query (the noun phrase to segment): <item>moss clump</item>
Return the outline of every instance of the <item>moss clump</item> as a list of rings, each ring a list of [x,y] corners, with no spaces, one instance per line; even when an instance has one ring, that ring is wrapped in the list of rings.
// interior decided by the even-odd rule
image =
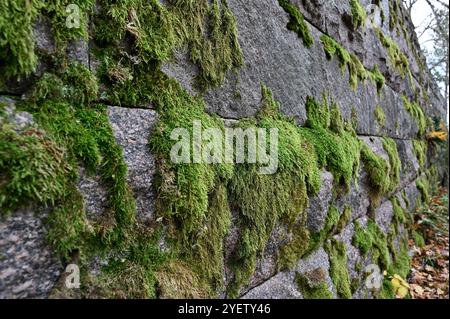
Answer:
[[[66,174],[70,174],[70,168],[65,161],[65,150],[57,145],[45,132],[31,126],[21,130],[14,125],[6,122],[0,121],[0,169],[2,173],[0,175],[0,209],[3,215],[29,203],[38,203],[46,205],[53,205],[64,193],[64,186],[66,182]]]
[[[422,109],[417,102],[413,102],[409,101],[407,97],[405,96],[402,97],[405,109],[415,120],[418,128],[418,132],[419,136],[423,135],[425,133],[427,125],[427,121],[424,113]]]
[[[366,232],[356,220],[354,223],[354,235],[352,240],[352,244],[359,249],[361,253],[365,256],[370,250],[372,248],[373,240],[369,233]]]
[[[173,257],[161,251],[158,246],[158,234],[142,230],[140,230],[135,233],[129,244],[128,248],[116,256],[110,258],[107,266],[103,268],[101,274],[95,278],[86,278],[91,281],[90,286],[92,292],[88,291],[88,296],[95,298],[113,298],[130,299],[135,298],[140,299],[157,298],[157,290],[160,290],[158,282],[165,272],[168,272],[174,268],[171,262]],[[172,275],[178,276],[175,280],[181,281],[186,278],[180,271]],[[197,288],[192,284],[191,288],[193,291]],[[166,268],[162,267],[167,264]]]
[[[420,168],[424,169],[425,167],[427,155],[427,142],[423,140],[414,140],[416,139],[412,140],[413,150],[416,157],[418,161]]]
[[[394,191],[398,185],[400,181],[400,174],[402,166],[398,151],[396,142],[392,139],[385,136],[382,140],[383,147],[389,158],[389,164],[390,168],[389,175],[390,182],[389,191]]]
[[[411,235],[414,242],[417,247],[421,248],[425,246],[425,240],[422,234],[415,230],[413,230]]]
[[[308,203],[308,194],[316,194],[320,188],[320,173],[314,148],[300,133],[295,123],[278,112],[278,103],[274,101],[271,92],[263,86],[263,106],[256,119],[242,120],[238,126],[242,128],[257,127],[265,129],[277,128],[279,132],[278,152],[279,156],[279,169],[274,175],[262,175],[258,173],[259,167],[255,164],[240,164],[235,166],[235,173],[230,183],[230,200],[240,213],[239,225],[241,237],[233,266],[235,273],[234,279],[228,288],[228,292],[231,297],[238,296],[240,287],[247,282],[255,269],[257,257],[263,250],[275,225],[280,221],[286,223],[294,235],[294,239],[282,250],[283,254],[280,258],[282,267],[289,266],[307,247],[309,242],[305,226],[306,218],[304,213]]]
[[[331,242],[329,242],[325,245],[325,249],[329,255],[330,267],[330,274],[338,295],[341,298],[348,299],[352,298],[350,278],[348,272],[346,248],[344,243],[335,240],[331,240]]]
[[[361,160],[363,161],[367,174],[368,179],[371,186],[372,195],[372,199],[376,202],[378,202],[381,196],[387,193],[391,184],[389,176],[390,171],[390,167],[388,162],[381,157],[375,154],[368,146],[364,144],[361,151]]]
[[[335,55],[338,59],[342,73],[347,67],[349,74],[349,83],[352,89],[356,90],[359,82],[364,83],[368,79],[375,83],[379,93],[385,82],[384,76],[379,71],[378,67],[376,65],[373,70],[367,70],[357,56],[348,52],[342,45],[328,35],[322,35],[320,39],[321,39],[327,59],[331,60]]]
[[[399,202],[398,198],[394,197],[391,200],[391,201],[393,208],[393,224],[395,228],[395,230],[397,230],[399,225],[403,225],[408,222],[408,218],[407,218],[405,210],[402,208]]]
[[[352,240],[353,244],[359,249],[364,256],[371,252],[372,252],[372,260],[382,267],[386,271],[391,263],[386,234],[382,231],[374,221],[369,220],[366,229],[362,228],[359,223],[355,222],[354,224],[355,228],[355,232],[354,236]]]
[[[291,241],[280,249],[278,263],[278,268],[283,270],[286,269],[293,269],[301,258],[307,251],[308,247],[308,243],[310,240],[310,235],[308,230],[302,226],[298,226],[300,227],[295,227],[292,233],[293,237]]]
[[[287,26],[289,30],[296,32],[298,36],[302,40],[305,47],[310,48],[314,42],[314,40],[310,32],[307,24],[304,19],[303,15],[297,7],[289,2],[289,0],[278,0],[279,5],[289,14],[290,20]]]
[[[35,70],[37,63],[37,57],[34,51],[33,24],[39,14],[39,10],[43,7],[44,1],[34,1],[31,3],[24,1],[5,0],[0,3],[0,12],[2,12],[0,19],[0,58],[1,62],[0,69],[3,77],[7,78],[11,76],[17,76],[21,74],[28,75]]]
[[[368,75],[372,82],[374,82],[377,88],[377,92],[379,95],[381,91],[385,84],[385,78],[378,68],[378,64],[377,66],[376,64],[372,70],[368,70]]]
[[[192,270],[190,266],[180,261],[172,260],[160,268],[155,274],[157,280],[159,293],[159,298],[168,299],[194,299],[207,298],[209,295],[208,291],[209,287],[205,285],[205,282],[194,272]]]
[[[2,62],[0,68],[3,80],[13,77],[29,76],[35,69],[38,61],[38,55],[42,53],[35,49],[35,40],[33,34],[35,22],[40,14],[45,15],[49,20],[51,27],[52,35],[55,40],[56,47],[59,52],[63,52],[68,41],[83,37],[87,40],[87,15],[93,7],[94,1],[88,0],[63,0],[50,2],[41,0],[29,1],[13,1],[7,0],[0,3],[0,12],[2,12],[0,19],[0,59]],[[79,8],[78,27],[69,28],[65,26],[69,13],[65,10],[69,4],[75,5]]]
[[[411,72],[409,68],[409,62],[407,56],[402,52],[397,44],[389,37],[384,34],[380,29],[376,28],[375,30],[380,41],[385,48],[386,48],[389,59],[393,67],[395,67],[404,79],[407,75],[412,78]]]
[[[365,21],[367,17],[367,14],[365,10],[362,6],[359,0],[350,0],[350,4],[352,16],[352,21],[355,29],[359,28],[360,26],[364,27],[365,25]]]
[[[428,181],[424,178],[422,177],[416,180],[416,186],[419,191],[421,195],[421,199],[423,203],[427,203],[429,201],[430,197],[429,186]]]
[[[110,51],[105,54],[99,54],[103,64],[103,75],[107,75],[111,69],[127,69],[130,76],[121,83],[115,83],[108,95],[119,98],[125,104],[129,99],[122,98],[133,96],[133,100],[140,98],[131,105],[148,103],[151,99],[150,93],[155,93],[154,75],[158,70],[161,63],[170,59],[175,48],[186,47],[191,61],[199,66],[199,71],[196,81],[197,86],[202,90],[212,86],[217,86],[223,82],[228,71],[238,69],[243,63],[242,52],[237,37],[236,21],[225,0],[220,1],[216,0],[187,1],[174,0],[163,6],[159,1],[128,0],[128,1],[113,4],[105,3],[94,17],[94,38]],[[137,51],[137,56],[133,57],[128,54],[124,54],[117,44],[126,39],[131,39]],[[135,83],[141,82],[137,89]],[[140,88],[145,91],[139,93]]]
[[[305,299],[333,299],[333,294],[329,289],[327,284],[325,280],[325,274],[322,268],[318,269],[305,275],[298,273],[296,274],[295,279],[298,289],[302,294]]]
[[[381,127],[385,127],[386,123],[386,116],[383,109],[378,105],[375,109],[374,112],[375,118],[380,126]]]
[[[332,103],[331,110],[325,97],[322,103],[317,102],[312,98],[308,96],[306,104],[306,109],[308,117],[304,128],[301,128],[301,134],[313,144],[318,157],[319,166],[327,168],[333,174],[336,185],[342,184],[348,190],[351,182],[357,180],[359,168],[359,163],[360,143],[350,125],[346,124],[344,129],[342,117],[337,104]]]

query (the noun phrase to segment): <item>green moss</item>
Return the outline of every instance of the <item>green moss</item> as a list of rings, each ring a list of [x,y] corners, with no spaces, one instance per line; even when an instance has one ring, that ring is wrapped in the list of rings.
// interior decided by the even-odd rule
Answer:
[[[403,190],[401,194],[403,200],[405,204],[407,209],[409,209],[411,204],[410,205],[410,201],[406,193],[406,190]]]
[[[300,130],[301,134],[313,144],[318,157],[319,165],[328,169],[334,175],[334,180],[337,185],[343,184],[348,190],[352,181],[356,181],[359,169],[359,163],[360,143],[352,129],[347,125],[345,131],[341,114],[337,105],[333,103],[331,110],[325,97],[322,103],[317,102],[312,97],[307,97],[306,108],[308,118],[305,124],[306,127]]]
[[[380,29],[376,28],[375,30],[380,41],[385,48],[386,48],[389,59],[393,67],[396,68],[400,74],[404,79],[408,75],[410,79],[412,77],[411,72],[409,68],[409,62],[407,56],[402,52],[397,44],[389,37],[384,34]]]
[[[372,252],[372,260],[378,264],[383,270],[387,270],[391,262],[388,246],[386,234],[382,231],[374,221],[369,220],[366,229],[362,228],[359,223],[355,222],[354,224],[355,228],[355,233],[352,242],[361,252],[364,256],[371,252]]]
[[[340,234],[348,224],[350,222],[352,214],[351,208],[348,206],[346,206],[342,214],[339,219],[338,223],[336,225],[336,229],[335,233],[338,234]]]
[[[419,191],[421,195],[421,199],[423,203],[427,203],[429,201],[430,197],[429,186],[428,181],[424,178],[422,177],[416,180],[416,186]]]
[[[385,136],[382,140],[383,147],[389,158],[389,164],[390,168],[389,175],[390,182],[389,191],[394,191],[398,185],[400,181],[400,174],[402,166],[398,151],[396,142],[392,139]]]
[[[384,76],[379,72],[378,66],[375,66],[373,70],[367,70],[357,56],[348,52],[342,45],[328,35],[322,35],[320,39],[321,39],[326,56],[330,61],[335,56],[337,57],[342,73],[347,67],[349,74],[349,83],[352,89],[356,90],[359,82],[364,83],[368,78],[377,85],[377,91],[380,92],[385,82]]]
[[[417,247],[421,248],[425,246],[425,240],[422,234],[415,230],[413,230],[412,233],[412,238],[416,246],[419,246]]]
[[[365,25],[365,21],[367,17],[367,14],[365,10],[362,6],[359,0],[350,0],[350,4],[353,24],[356,30],[360,26],[364,27]]]
[[[427,155],[427,142],[423,140],[414,140],[416,139],[412,140],[413,150],[416,157],[418,161],[420,168],[424,169],[425,167]]]
[[[365,256],[369,252],[372,247],[373,243],[373,239],[371,235],[366,231],[361,226],[356,220],[354,223],[354,235],[352,240],[352,244],[359,249],[361,253]]]
[[[334,234],[335,226],[339,223],[340,214],[339,210],[334,206],[330,206],[328,212],[327,216],[325,219],[323,228],[320,232],[311,234],[311,237],[309,245],[308,252],[312,252],[322,245],[330,236]]]
[[[301,274],[297,273],[295,279],[298,289],[302,294],[305,299],[333,299],[333,295],[329,289],[327,283],[323,278],[311,280],[310,278]]]
[[[0,59],[2,62],[0,66],[0,73],[6,78],[11,76],[28,75],[35,70],[37,63],[37,57],[34,50],[33,25],[39,13],[39,10],[44,6],[44,1],[37,1],[29,2],[23,1],[5,0],[0,3],[0,12],[3,12],[0,16]]]
[[[409,99],[405,96],[402,97],[403,101],[405,110],[411,115],[416,122],[418,128],[418,132],[419,136],[423,135],[425,133],[427,125],[427,121],[424,113],[422,109],[417,102],[413,102],[408,100]]]
[[[383,87],[384,87],[385,83],[385,78],[378,68],[378,64],[377,66],[376,64],[372,70],[368,70],[368,75],[371,81],[374,82],[377,88],[377,93],[380,94]]]
[[[330,266],[330,275],[337,292],[338,296],[345,299],[351,299],[352,297],[350,279],[348,272],[347,260],[345,243],[333,240],[325,245],[325,248],[329,256]]]
[[[374,114],[378,124],[381,126],[379,127],[385,127],[386,123],[386,116],[383,109],[378,105],[375,109],[374,112]]]
[[[196,1],[170,1],[168,5],[163,5],[158,1],[129,0],[119,3],[104,5],[96,15],[94,21],[94,38],[112,51],[105,54],[100,54],[103,65],[101,69],[102,77],[107,79],[113,70],[121,69],[127,69],[130,77],[121,82],[113,79],[114,84],[108,95],[121,100],[125,104],[131,97],[132,105],[148,103],[151,99],[151,93],[159,92],[155,88],[154,77],[158,70],[161,63],[170,59],[175,48],[187,47],[190,60],[199,67],[199,72],[196,78],[196,83],[200,89],[216,86],[223,82],[228,71],[237,69],[244,63],[241,50],[237,37],[236,21],[225,0],[220,1],[215,0],[210,3],[206,0]],[[137,57],[125,56],[117,45],[126,38],[131,33],[138,55]],[[145,84],[135,87],[138,82]],[[144,88],[144,92],[138,91]]]
[[[391,184],[389,176],[390,171],[390,167],[388,163],[381,157],[375,154],[368,146],[364,144],[361,151],[361,159],[364,165],[371,188],[373,200],[376,202],[379,200],[382,195],[387,193]]]
[[[40,52],[35,48],[34,27],[36,21],[39,15],[45,15],[49,20],[51,27],[52,35],[55,40],[56,47],[59,52],[63,52],[68,41],[81,38],[87,39],[87,16],[93,7],[94,1],[90,0],[60,0],[51,2],[39,0],[30,2],[22,1],[3,1],[0,5],[1,14],[0,19],[0,59],[3,62],[0,68],[3,80],[13,77],[29,76],[35,69],[38,61],[38,55],[46,53]],[[69,13],[65,10],[69,4],[76,5],[79,9],[79,26],[72,28],[66,27],[66,23]]]
[[[45,132],[33,127],[29,127],[23,130],[19,130],[15,125],[0,120],[0,168],[1,172],[0,177],[0,207],[3,215],[25,205],[32,203],[38,203],[46,205],[53,205],[64,193],[64,186],[66,182],[66,174],[69,174],[70,170],[64,159],[65,154],[65,150],[57,145]]]
[[[263,250],[275,225],[280,221],[286,223],[294,235],[294,240],[281,250],[285,253],[280,257],[282,267],[289,266],[301,253],[309,245],[305,225],[306,220],[305,211],[308,201],[308,194],[316,194],[320,188],[321,181],[319,168],[313,146],[299,133],[299,129],[294,122],[278,112],[278,103],[274,101],[271,92],[263,86],[263,106],[256,119],[242,120],[238,126],[242,128],[257,127],[266,129],[275,128],[279,129],[279,140],[278,144],[279,156],[279,169],[274,175],[262,175],[258,173],[258,165],[250,164],[244,164],[236,165],[235,172],[230,184],[231,202],[237,207],[240,216],[239,221],[241,237],[234,263],[235,278],[228,288],[229,295],[233,297],[238,296],[240,287],[247,282],[255,269],[257,257]]]
[[[302,14],[298,8],[287,0],[278,0],[279,5],[289,14],[290,20],[287,26],[289,30],[296,32],[299,38],[303,40],[303,44],[308,48],[310,48],[314,42],[314,40],[309,30],[307,23],[306,23]]]
[[[384,277],[381,289],[379,293],[379,298],[384,299],[395,299],[395,291],[394,287],[389,279],[385,278]]]
[[[388,271],[391,275],[395,275],[396,274],[402,277],[403,278],[407,278],[407,277],[411,271],[411,258],[409,255],[408,247],[408,243],[405,239],[404,241],[400,243],[400,251],[394,255],[394,259],[391,265],[389,266]]]
[[[405,210],[402,208],[399,202],[398,198],[394,197],[391,200],[391,201],[393,208],[393,224],[395,228],[395,230],[397,230],[399,225],[403,225],[407,223],[408,221]]]
[[[308,244],[310,240],[310,235],[308,230],[303,226],[295,227],[293,231],[293,237],[291,241],[280,249],[278,263],[278,268],[282,270],[287,269],[293,269],[297,264],[297,263],[306,252],[308,248]]]

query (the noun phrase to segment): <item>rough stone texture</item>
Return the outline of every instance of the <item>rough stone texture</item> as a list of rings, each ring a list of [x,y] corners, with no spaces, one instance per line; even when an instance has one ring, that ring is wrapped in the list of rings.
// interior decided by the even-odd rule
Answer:
[[[327,275],[325,277],[325,281],[332,292],[335,295],[334,287],[328,274],[329,266],[328,256],[324,250],[321,248],[305,259],[300,261],[294,271],[281,272],[269,279],[267,281],[251,290],[242,297],[242,299],[301,299],[303,298],[302,294],[298,291],[295,281],[295,277],[296,273],[305,274],[318,269],[323,269]]]
[[[275,0],[251,0],[246,2],[231,0],[229,4],[235,15],[238,23],[239,39],[243,51],[245,63],[237,75],[231,74],[220,88],[210,90],[205,96],[209,111],[216,113],[225,118],[237,119],[254,115],[259,108],[261,98],[260,83],[264,83],[273,91],[275,98],[281,102],[282,112],[295,118],[302,125],[306,119],[305,104],[307,95],[320,99],[325,91],[340,105],[345,118],[350,119],[355,106],[358,125],[357,132],[363,135],[377,135],[381,133],[398,138],[409,138],[417,135],[417,126],[405,109],[400,95],[389,86],[385,86],[382,93],[378,96],[374,83],[368,82],[364,85],[359,85],[356,91],[352,91],[348,83],[348,70],[342,73],[336,58],[330,61],[326,58],[320,38],[323,33],[313,25],[308,24],[315,41],[311,48],[307,49],[294,33],[285,28],[289,20],[287,15]],[[176,67],[165,66],[162,70],[182,83],[186,89],[193,90],[188,77],[195,72],[195,69],[184,55],[176,55]],[[386,114],[386,127],[380,130],[375,119],[374,111],[377,105],[381,106]],[[378,56],[384,56],[381,45],[373,30],[370,44],[376,43],[378,48],[372,54]],[[361,44],[360,51],[371,50],[370,46]],[[347,6],[339,2],[339,8]],[[377,61],[369,57],[367,61]]]
[[[34,214],[34,210],[30,208],[15,212],[10,217],[0,220],[0,299],[9,298],[44,298],[48,296],[62,269],[61,264],[54,254],[51,248],[45,240],[45,229],[43,223],[43,215],[37,216]]]
[[[153,176],[155,171],[155,161],[153,155],[149,152],[148,141],[151,130],[158,119],[155,111],[150,110],[138,109],[131,109],[115,107],[108,107],[108,114],[112,128],[118,144],[123,148],[125,161],[128,166],[128,182],[133,191],[136,200],[137,210],[137,216],[140,221],[147,222],[153,218],[154,209]]]
[[[325,171],[321,174],[322,180],[322,187],[318,195],[310,200],[309,205],[307,212],[307,223],[308,229],[312,232],[319,232],[323,229],[325,220],[328,214],[330,200],[332,199],[333,177],[331,173]]]

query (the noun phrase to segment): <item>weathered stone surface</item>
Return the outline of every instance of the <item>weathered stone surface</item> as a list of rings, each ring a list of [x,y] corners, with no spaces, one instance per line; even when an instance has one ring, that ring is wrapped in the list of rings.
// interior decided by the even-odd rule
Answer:
[[[309,208],[307,210],[307,223],[308,229],[312,232],[319,232],[323,229],[325,220],[328,214],[330,200],[332,199],[333,179],[333,175],[325,170],[321,175],[322,179],[322,187],[318,195],[310,200],[309,204]]]
[[[275,0],[253,0],[244,2],[231,0],[229,4],[235,15],[238,23],[239,39],[243,51],[245,63],[237,75],[230,73],[225,83],[220,87],[207,92],[205,98],[210,112],[214,112],[225,118],[237,119],[254,115],[259,108],[261,98],[260,83],[267,85],[273,92],[276,99],[280,101],[282,112],[295,118],[299,124],[305,123],[306,115],[304,104],[308,95],[321,100],[323,93],[327,93],[340,105],[345,118],[350,119],[354,107],[358,124],[357,131],[363,135],[377,135],[381,133],[394,137],[403,138],[415,136],[417,132],[417,126],[405,110],[401,96],[388,86],[385,86],[381,95],[377,94],[375,84],[368,82],[360,86],[353,92],[348,83],[348,71],[342,72],[336,59],[330,61],[326,58],[320,38],[323,33],[313,25],[308,24],[315,41],[311,48],[306,48],[296,34],[285,28],[289,20],[287,15]],[[192,91],[190,76],[195,74],[195,67],[191,65],[185,55],[176,55],[176,66],[165,65],[162,70],[182,83],[188,91]],[[386,114],[386,125],[381,131],[376,122],[374,112],[377,105],[381,106]],[[372,37],[367,42],[360,45],[359,51],[368,50],[367,45],[379,42],[372,29]],[[377,44],[378,51],[374,49],[373,54],[379,56],[384,48]],[[377,61],[370,56],[367,61]],[[339,8],[346,7],[340,4]],[[348,29],[345,35],[349,34]]]
[[[289,273],[285,272],[281,272],[259,286],[253,289],[240,298],[245,299],[300,299],[302,296],[300,292],[298,291],[294,280],[295,278],[295,273],[291,272]]]
[[[296,273],[306,274],[318,269],[323,269],[326,275],[324,279],[331,291],[335,294],[333,285],[331,279],[328,274],[329,266],[328,256],[324,250],[321,248],[305,259],[300,261],[294,271],[286,271],[277,274],[262,284],[252,289],[241,298],[246,299],[299,299],[303,298],[301,293],[298,290],[295,278]]]
[[[138,219],[143,222],[148,222],[153,218],[154,208],[153,177],[155,170],[155,161],[153,155],[149,152],[148,140],[151,131],[157,120],[157,115],[155,111],[142,109],[131,109],[116,107],[108,107],[108,114],[112,128],[118,144],[123,148],[125,162],[128,166],[128,175],[127,179],[136,199],[137,213]]]
[[[62,269],[62,265],[48,244],[45,239],[46,232],[43,222],[44,215],[35,216],[33,209],[29,208],[14,212],[10,217],[0,220],[0,299],[7,298],[46,298],[50,292]]]

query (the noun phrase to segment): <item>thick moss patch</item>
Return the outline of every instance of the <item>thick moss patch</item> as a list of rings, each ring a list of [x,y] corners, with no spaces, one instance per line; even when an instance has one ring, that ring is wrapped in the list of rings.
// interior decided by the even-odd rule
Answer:
[[[360,26],[364,27],[367,16],[367,14],[365,10],[361,4],[359,0],[350,0],[350,4],[353,24],[356,30]]]
[[[352,297],[350,278],[348,272],[347,258],[346,251],[346,247],[344,243],[333,239],[324,246],[329,256],[330,266],[330,275],[339,297],[345,299],[351,299]]]

